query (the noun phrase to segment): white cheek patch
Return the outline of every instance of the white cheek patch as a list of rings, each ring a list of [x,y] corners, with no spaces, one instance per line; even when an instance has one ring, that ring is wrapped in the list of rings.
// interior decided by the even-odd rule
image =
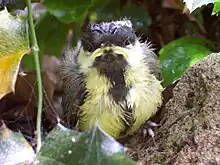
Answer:
[[[86,52],[82,49],[81,48],[78,58],[78,62],[80,65],[80,71],[84,72],[82,73],[87,73],[90,69],[93,63],[92,64],[93,59],[92,61],[92,57],[91,53],[87,52]]]
[[[129,65],[134,66],[139,66],[142,60],[143,60],[144,54],[143,56],[143,51],[141,47],[141,45],[137,40],[135,44],[136,45],[131,45],[127,46],[127,49],[129,49],[128,59],[127,60],[129,64]]]

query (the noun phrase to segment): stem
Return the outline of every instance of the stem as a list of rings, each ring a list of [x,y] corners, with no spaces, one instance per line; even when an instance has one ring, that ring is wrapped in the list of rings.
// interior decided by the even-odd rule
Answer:
[[[37,152],[40,150],[41,146],[41,125],[42,107],[42,83],[40,67],[40,62],[38,52],[39,54],[39,47],[37,42],[35,30],[33,20],[32,9],[31,4],[31,0],[26,0],[28,11],[28,16],[30,32],[31,46],[31,50],[34,56],[35,65],[36,69],[37,80],[38,84],[38,103],[37,120],[36,128],[37,130]]]

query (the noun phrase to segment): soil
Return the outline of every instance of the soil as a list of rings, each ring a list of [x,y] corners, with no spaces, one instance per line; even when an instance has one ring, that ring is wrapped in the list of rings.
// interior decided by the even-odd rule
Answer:
[[[165,165],[196,164],[200,165],[205,164],[215,165],[220,164],[220,108],[220,54],[212,54],[192,67],[185,73],[177,84],[173,89],[173,96],[164,106],[162,110],[163,114],[161,122],[162,126],[155,130],[155,136],[156,146],[151,137],[144,138],[142,133],[138,133],[132,137],[124,144],[128,149],[128,156],[133,159],[139,161],[143,164],[161,164]]]

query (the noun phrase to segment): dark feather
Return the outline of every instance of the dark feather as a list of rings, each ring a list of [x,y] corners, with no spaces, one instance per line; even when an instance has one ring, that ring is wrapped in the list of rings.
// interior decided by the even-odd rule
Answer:
[[[63,87],[64,91],[62,99],[62,106],[64,113],[64,119],[67,124],[69,127],[73,127],[77,124],[79,112],[79,107],[83,104],[87,94],[86,89],[86,85],[84,80],[84,76],[83,74],[79,72],[79,66],[76,61],[77,55],[78,54],[71,49],[67,49],[69,50],[66,50],[64,56],[62,60],[62,63],[60,71],[61,78],[63,82]]]
[[[0,0],[0,7],[6,6],[7,5],[12,4],[16,2],[16,0]]]
[[[119,46],[124,47],[129,44],[134,44],[137,38],[134,31],[132,27],[128,25],[122,24],[120,22],[116,21],[117,22],[106,22],[98,24],[90,24],[84,34],[82,38],[82,44],[85,50],[92,52],[93,51],[96,49],[101,47],[101,43],[102,44],[110,43],[110,44]]]

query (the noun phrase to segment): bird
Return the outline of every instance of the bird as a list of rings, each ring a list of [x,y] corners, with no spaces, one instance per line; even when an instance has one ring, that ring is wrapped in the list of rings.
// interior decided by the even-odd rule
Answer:
[[[163,86],[161,85],[160,70],[158,59],[150,42],[143,41],[137,36],[132,23],[129,19],[125,18],[120,20],[95,23],[90,23],[83,32],[77,44],[74,48],[69,48],[65,51],[61,61],[60,74],[63,85],[62,107],[64,112],[64,120],[67,126],[73,128],[77,127],[81,131],[86,131],[93,128],[94,126],[98,126],[108,134],[117,139],[134,133],[157,112],[158,107],[160,107],[163,99],[162,96]]]

